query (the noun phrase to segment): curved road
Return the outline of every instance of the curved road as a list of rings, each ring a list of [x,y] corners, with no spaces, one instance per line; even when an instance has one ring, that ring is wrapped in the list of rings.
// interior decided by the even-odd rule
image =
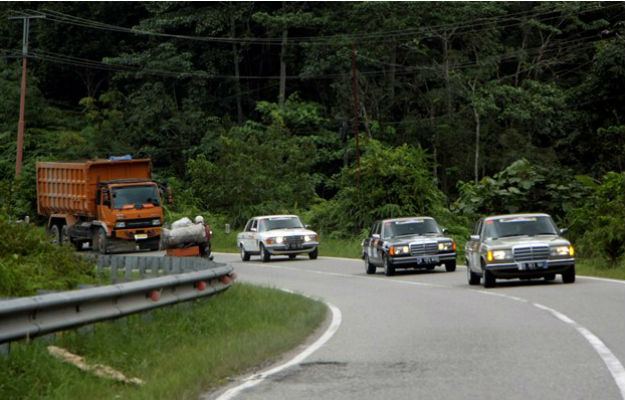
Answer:
[[[498,281],[497,288],[485,290],[480,286],[468,286],[464,266],[449,274],[441,266],[431,272],[402,272],[392,277],[385,277],[380,268],[375,276],[365,275],[362,261],[321,257],[317,260],[274,258],[268,263],[261,263],[256,256],[244,264],[236,254],[216,254],[215,261],[233,263],[239,281],[290,290],[324,300],[340,309],[343,321],[333,337],[303,361],[268,377],[258,384],[237,393],[236,399],[596,399],[625,399],[625,283],[581,277],[572,285],[562,284],[559,276],[554,282],[534,281]],[[225,388],[202,397],[208,399],[223,398]],[[240,385],[243,377],[234,381],[230,388]]]

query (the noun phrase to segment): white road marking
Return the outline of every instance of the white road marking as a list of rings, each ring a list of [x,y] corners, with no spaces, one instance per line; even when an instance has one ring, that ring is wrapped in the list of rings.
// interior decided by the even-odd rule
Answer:
[[[233,398],[241,392],[260,383],[268,377],[300,363],[313,353],[324,345],[337,331],[342,321],[342,314],[340,310],[332,304],[326,303],[332,313],[332,320],[330,325],[323,335],[316,341],[296,356],[287,362],[271,369],[248,377],[243,379],[243,383],[228,390],[218,397],[217,400],[228,400]]]
[[[582,326],[567,316],[553,309],[537,303],[533,303],[534,306],[551,314],[559,320],[571,326],[587,340],[606,365],[617,385],[620,391],[621,397],[625,400],[625,369],[618,359],[604,343],[604,342],[586,328]]]
[[[620,392],[622,400],[625,400],[625,368],[618,359],[599,337],[595,335],[589,330],[564,314],[546,306],[536,303],[531,303],[535,307],[551,314],[562,322],[572,326],[578,333],[584,337],[606,365]],[[216,400],[223,400],[230,399],[233,397],[225,397],[230,391],[238,389],[232,396],[237,394],[246,388],[256,385],[269,376],[300,362],[313,352],[319,348],[317,347],[301,359],[298,356],[289,362],[257,376],[247,378],[251,384],[247,382],[228,391]],[[370,277],[320,271],[297,269],[290,267],[286,267],[270,265],[262,265],[264,267],[334,276],[368,279],[373,279]],[[394,279],[381,279],[381,281],[428,287],[453,288],[452,286],[434,284]],[[505,298],[522,303],[530,303],[530,301],[519,297],[483,290],[476,290],[477,293]],[[620,283],[625,283],[625,282],[602,278],[584,277],[590,279]],[[313,346],[322,340],[330,330],[329,329]],[[331,337],[338,328],[338,325],[330,336]],[[320,347],[330,338],[328,337],[319,347]],[[340,311],[337,307],[339,314],[339,325],[340,323]],[[333,306],[327,305],[332,309],[334,314]],[[307,349],[299,355],[306,353]]]

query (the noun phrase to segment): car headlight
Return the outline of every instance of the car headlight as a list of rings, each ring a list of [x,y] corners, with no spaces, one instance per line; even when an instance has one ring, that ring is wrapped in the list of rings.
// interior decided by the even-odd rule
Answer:
[[[153,219],[152,221],[152,225],[155,226],[157,226],[161,224],[161,220],[159,219]]]
[[[304,240],[305,242],[309,242],[318,241],[318,237],[315,233],[315,235],[306,235],[304,236]]]
[[[124,228],[126,227],[125,222],[117,222],[114,227],[117,228]]]
[[[567,245],[569,246],[562,246],[552,247],[550,250],[552,256],[568,256],[573,257],[574,255],[574,249],[572,245]]]
[[[497,260],[503,260],[510,259],[512,258],[512,254],[510,250],[495,250],[493,251],[488,251],[487,254],[487,261],[491,262]]]
[[[456,245],[455,242],[440,242],[439,241],[438,246],[439,251],[447,251],[454,250],[456,249]]]
[[[391,246],[389,251],[390,255],[402,255],[409,254],[410,250],[409,246],[404,245],[400,245],[398,246]]]
[[[284,237],[276,237],[275,239],[275,243],[278,244],[282,244],[284,241]]]

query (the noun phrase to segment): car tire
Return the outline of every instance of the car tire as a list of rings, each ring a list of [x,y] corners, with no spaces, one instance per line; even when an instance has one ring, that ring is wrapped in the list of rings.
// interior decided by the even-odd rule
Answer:
[[[241,259],[243,262],[251,260],[250,259],[250,254],[246,251],[245,250],[243,245],[241,243],[240,246],[240,253]]]
[[[61,243],[61,238],[60,231],[58,225],[53,225],[49,228],[48,233],[49,237],[50,236],[51,243],[54,244],[60,245]]]
[[[452,260],[444,263],[446,271],[449,272],[454,272],[456,269],[456,260]]]
[[[108,253],[108,242],[107,238],[106,233],[103,228],[99,228],[95,233],[94,242],[94,250],[104,255]]]
[[[395,268],[390,261],[388,256],[387,255],[383,255],[383,260],[384,272],[386,276],[393,276],[395,272]]]
[[[263,262],[267,262],[270,261],[271,257],[270,253],[267,250],[263,244],[260,244],[260,257]]]
[[[492,288],[496,285],[496,280],[491,271],[484,269],[483,274],[483,284],[484,288]]]
[[[467,262],[467,280],[469,285],[479,285],[480,283],[480,276],[472,271],[470,267]]]
[[[308,253],[309,257],[309,259],[313,260],[317,259],[318,255],[318,248],[315,248],[312,252]]]
[[[567,283],[567,284],[576,282],[575,281],[576,275],[574,266],[571,266],[568,270],[563,273],[562,274],[562,279],[563,283]]]
[[[365,254],[364,258],[365,270],[366,274],[372,275],[370,274],[375,274],[376,270],[376,266],[370,263],[368,255]]]

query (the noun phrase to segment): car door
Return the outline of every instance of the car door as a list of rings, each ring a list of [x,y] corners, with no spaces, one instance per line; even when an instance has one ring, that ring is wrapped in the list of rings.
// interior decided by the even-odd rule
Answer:
[[[366,240],[365,245],[364,251],[366,252],[370,262],[376,264],[378,263],[376,255],[375,244],[380,235],[376,232],[379,232],[379,225],[381,224],[377,220],[372,226],[369,236]]]
[[[480,263],[480,258],[479,251],[481,240],[477,239],[481,237],[481,232],[483,224],[483,219],[479,219],[476,223],[473,231],[471,240],[467,244],[466,251],[468,260],[470,265],[475,272],[481,270]]]
[[[249,251],[250,250],[250,246],[249,242],[250,240],[251,232],[250,230],[252,225],[253,219],[249,219],[239,237],[239,241],[242,246],[243,246],[245,251]]]
[[[372,235],[372,251],[374,263],[377,265],[382,265],[383,262],[382,255],[383,254],[382,249],[383,242],[382,238],[383,228],[383,221],[378,221],[375,227],[374,231]]]

